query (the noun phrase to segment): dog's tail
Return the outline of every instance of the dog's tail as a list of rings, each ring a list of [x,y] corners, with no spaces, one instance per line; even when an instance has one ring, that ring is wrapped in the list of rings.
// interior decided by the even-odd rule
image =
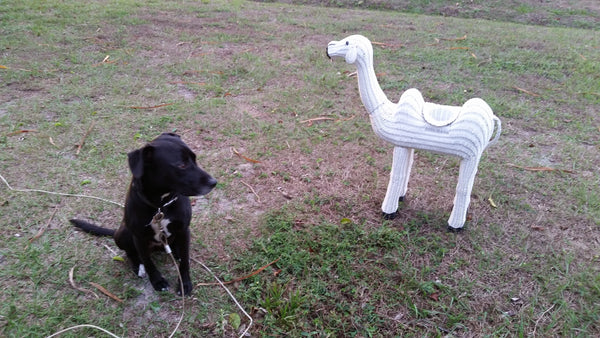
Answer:
[[[79,228],[85,232],[98,236],[112,236],[115,234],[115,230],[101,227],[86,221],[75,219],[71,219],[70,221],[75,227]]]

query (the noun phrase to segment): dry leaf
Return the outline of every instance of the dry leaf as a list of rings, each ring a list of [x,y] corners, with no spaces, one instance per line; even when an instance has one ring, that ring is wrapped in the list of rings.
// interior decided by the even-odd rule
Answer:
[[[488,199],[488,201],[493,208],[497,208],[497,206],[491,196]]]

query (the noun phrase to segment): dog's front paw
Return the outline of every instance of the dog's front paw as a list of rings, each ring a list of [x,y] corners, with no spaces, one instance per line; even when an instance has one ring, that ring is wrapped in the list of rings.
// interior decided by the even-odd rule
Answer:
[[[162,277],[157,281],[151,281],[153,288],[157,291],[168,291],[169,287],[169,285],[167,281],[163,278]]]
[[[146,276],[146,272],[145,268],[143,264],[141,264],[138,266],[137,273],[134,268],[134,273],[140,278],[144,278]]]
[[[189,296],[190,295],[193,288],[193,286],[191,282],[184,282],[183,285],[184,290],[184,294],[185,296]],[[177,290],[177,295],[181,296],[182,295],[181,290],[181,284],[179,284]]]

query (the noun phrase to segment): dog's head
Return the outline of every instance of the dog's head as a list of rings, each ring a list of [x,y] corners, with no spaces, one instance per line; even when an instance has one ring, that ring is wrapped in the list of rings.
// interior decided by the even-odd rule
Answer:
[[[128,161],[134,180],[140,180],[143,186],[159,193],[177,193],[188,196],[204,195],[209,193],[217,184],[216,180],[196,164],[196,156],[182,140],[178,135],[171,133],[163,133],[145,146],[128,154]]]

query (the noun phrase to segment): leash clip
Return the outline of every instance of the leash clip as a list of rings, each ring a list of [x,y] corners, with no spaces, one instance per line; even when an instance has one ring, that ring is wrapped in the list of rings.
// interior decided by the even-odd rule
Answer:
[[[164,214],[159,208],[158,211],[153,217],[152,223],[160,223],[164,217]]]

